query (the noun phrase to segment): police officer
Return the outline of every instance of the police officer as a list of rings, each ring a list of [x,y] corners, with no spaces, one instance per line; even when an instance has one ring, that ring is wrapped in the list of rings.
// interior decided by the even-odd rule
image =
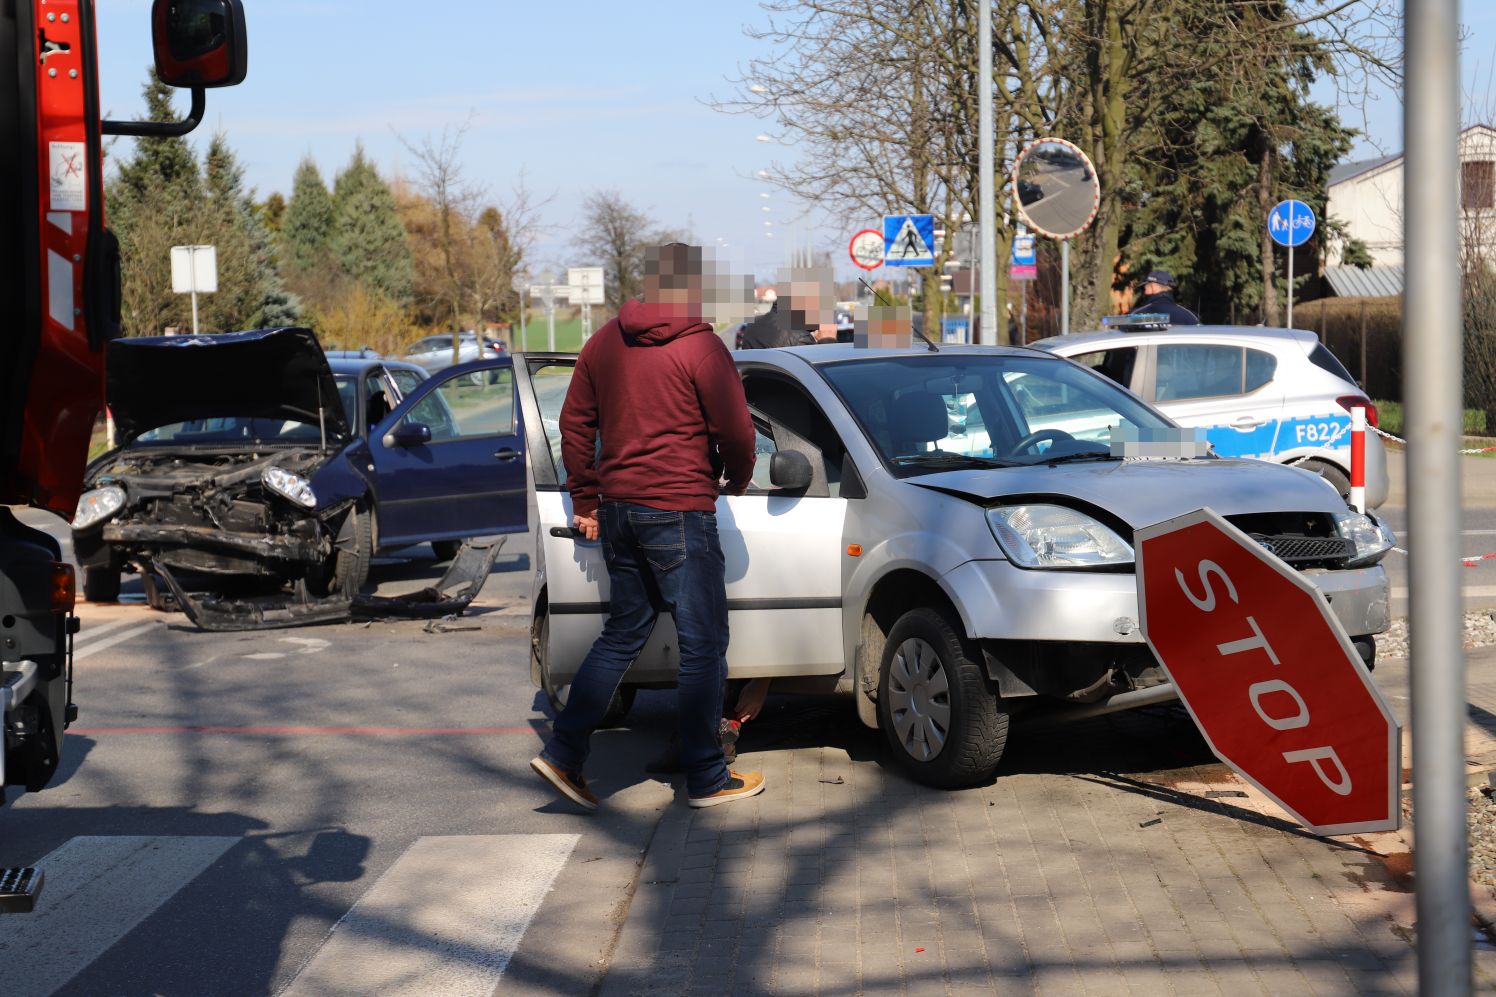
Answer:
[[[1200,320],[1193,312],[1176,302],[1174,295],[1177,284],[1172,274],[1165,270],[1156,269],[1148,273],[1138,287],[1142,297],[1131,307],[1130,314],[1162,314],[1167,316],[1171,325],[1200,325]]]

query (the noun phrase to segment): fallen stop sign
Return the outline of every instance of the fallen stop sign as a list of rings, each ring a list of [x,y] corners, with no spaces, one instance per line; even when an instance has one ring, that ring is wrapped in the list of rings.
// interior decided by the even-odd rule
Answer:
[[[1143,634],[1215,754],[1316,834],[1344,834],[1397,829],[1399,822],[1400,735],[1397,723],[1323,596],[1299,573],[1208,508],[1136,532],[1138,587]]]

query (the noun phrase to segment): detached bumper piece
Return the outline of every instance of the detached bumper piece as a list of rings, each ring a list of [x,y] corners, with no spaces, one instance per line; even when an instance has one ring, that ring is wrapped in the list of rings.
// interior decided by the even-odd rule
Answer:
[[[248,600],[219,599],[210,595],[194,595],[185,591],[166,566],[156,563],[155,570],[167,584],[177,604],[193,624],[206,631],[219,632],[278,629],[320,623],[344,622],[356,618],[398,617],[429,618],[461,613],[478,596],[507,537],[494,537],[465,543],[437,584],[403,596],[387,597],[360,594],[352,598],[336,597],[307,601],[289,597]]]
[[[44,882],[44,873],[35,867],[0,868],[0,914],[11,913],[29,913],[33,911]]]

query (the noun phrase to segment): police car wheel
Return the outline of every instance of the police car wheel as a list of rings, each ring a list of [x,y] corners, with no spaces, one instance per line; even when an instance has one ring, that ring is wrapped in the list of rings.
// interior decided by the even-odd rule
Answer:
[[[1297,466],[1305,470],[1318,474],[1333,486],[1344,497],[1349,495],[1350,489],[1350,483],[1346,474],[1335,466],[1319,460],[1310,459],[1300,462]]]

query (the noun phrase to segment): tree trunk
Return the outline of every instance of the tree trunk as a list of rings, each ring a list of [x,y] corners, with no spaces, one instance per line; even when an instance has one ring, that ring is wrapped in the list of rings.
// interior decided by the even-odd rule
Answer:
[[[1261,260],[1263,283],[1262,310],[1261,318],[1264,325],[1273,325],[1277,322],[1278,307],[1275,278],[1274,242],[1268,230],[1266,222],[1273,205],[1272,198],[1272,145],[1265,131],[1261,139],[1262,147],[1258,171],[1257,196],[1259,216],[1262,221],[1261,234]]]

